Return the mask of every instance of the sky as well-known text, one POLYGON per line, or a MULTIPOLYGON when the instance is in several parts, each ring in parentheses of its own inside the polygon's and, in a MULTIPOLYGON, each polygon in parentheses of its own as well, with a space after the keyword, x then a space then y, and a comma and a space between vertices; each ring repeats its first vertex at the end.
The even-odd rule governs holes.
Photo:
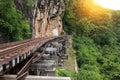
POLYGON ((94 0, 96 4, 98 4, 105 8, 116 10, 120 10, 120 0, 94 0))

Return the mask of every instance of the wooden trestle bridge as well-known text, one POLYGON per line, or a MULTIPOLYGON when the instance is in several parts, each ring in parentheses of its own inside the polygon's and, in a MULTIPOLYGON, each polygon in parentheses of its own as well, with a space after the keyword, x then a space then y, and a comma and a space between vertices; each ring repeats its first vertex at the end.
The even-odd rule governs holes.
POLYGON ((50 75, 46 73, 50 73, 48 72, 53 71, 53 67, 55 67, 59 65, 63 65, 65 59, 69 58, 68 57, 66 53, 67 44, 68 38, 66 36, 63 36, 59 37, 50 37, 44 38, 30 39, 22 41, 15 42, 3 44, 0 45, 0 76, 3 76, 7 74, 14 74, 18 75, 16 77, 17 80, 23 80, 24 77, 29 74, 30 75, 40 75, 44 76, 45 75, 50 75), (50 65, 49 66, 49 67, 46 66, 50 65))

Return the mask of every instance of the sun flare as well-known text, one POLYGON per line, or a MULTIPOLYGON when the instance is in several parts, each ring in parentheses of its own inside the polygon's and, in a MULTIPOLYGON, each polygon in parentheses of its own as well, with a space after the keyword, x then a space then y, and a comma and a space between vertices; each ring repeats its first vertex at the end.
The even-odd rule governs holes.
POLYGON ((102 7, 111 9, 116 10, 120 10, 120 0, 94 0, 95 3, 101 5, 102 7))

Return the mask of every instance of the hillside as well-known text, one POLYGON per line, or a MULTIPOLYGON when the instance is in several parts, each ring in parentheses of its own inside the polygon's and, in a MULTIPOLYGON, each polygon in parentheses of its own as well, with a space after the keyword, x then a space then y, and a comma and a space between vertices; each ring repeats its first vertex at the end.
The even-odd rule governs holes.
MULTIPOLYGON (((73 43, 73 48, 74 48, 77 60, 78 68, 78 72, 76 75, 73 73, 71 73, 73 78, 73 80, 120 80, 120 56, 119 58, 120 52, 120 24, 119 26, 120 22, 120 10, 112 10, 101 7, 100 5, 94 4, 93 0, 67 0, 66 10, 65 15, 63 19, 64 29, 67 34, 72 35, 73 43)), ((69 70, 68 73, 69 74, 70 74, 69 70)))

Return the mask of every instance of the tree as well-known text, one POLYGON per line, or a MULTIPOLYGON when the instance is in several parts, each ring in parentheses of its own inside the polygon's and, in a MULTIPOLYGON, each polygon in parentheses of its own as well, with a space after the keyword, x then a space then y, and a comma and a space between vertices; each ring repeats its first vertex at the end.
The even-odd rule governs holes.
POLYGON ((12 0, 4 0, 0 1, 0 27, 1 25, 0 30, 1 37, 9 36, 9 38, 11 41, 18 40, 22 40, 27 37, 30 33, 30 27, 27 21, 23 19, 22 14, 21 12, 15 9, 14 1, 12 0))

